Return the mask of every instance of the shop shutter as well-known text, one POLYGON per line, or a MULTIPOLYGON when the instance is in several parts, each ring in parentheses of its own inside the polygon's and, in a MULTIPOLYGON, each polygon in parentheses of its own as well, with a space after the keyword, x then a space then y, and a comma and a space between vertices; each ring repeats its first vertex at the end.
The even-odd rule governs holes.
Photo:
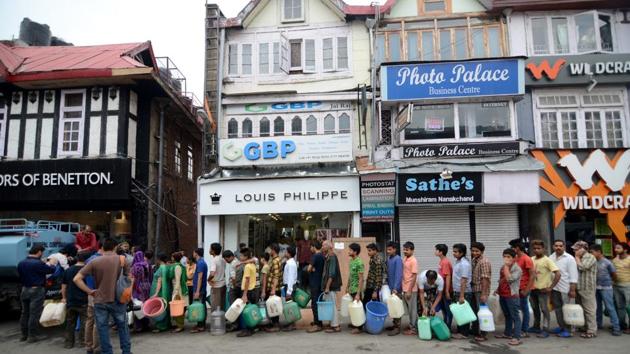
POLYGON ((448 258, 454 262, 451 251, 453 244, 458 243, 470 244, 470 235, 469 212, 468 207, 399 207, 399 225, 401 246, 408 241, 414 242, 415 248, 415 255, 419 263, 419 272, 429 269, 438 270, 439 259, 434 255, 435 251, 434 246, 439 243, 443 243, 449 246, 448 258))
POLYGON ((503 264, 502 251, 509 246, 509 241, 519 236, 518 209, 516 205, 506 205, 502 206, 483 206, 475 207, 476 237, 477 241, 482 242, 485 247, 485 254, 492 264, 492 275, 491 292, 497 287, 500 269, 503 264))

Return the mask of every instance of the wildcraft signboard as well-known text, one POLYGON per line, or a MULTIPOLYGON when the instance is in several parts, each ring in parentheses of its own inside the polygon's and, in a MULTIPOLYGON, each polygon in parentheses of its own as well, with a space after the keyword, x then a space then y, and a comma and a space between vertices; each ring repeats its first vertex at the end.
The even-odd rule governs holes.
POLYGON ((122 158, 114 159, 69 159, 18 161, 5 161, 0 164, 0 201, 4 202, 91 200, 124 200, 130 198, 131 160, 122 158))
POLYGON ((388 174, 374 174, 361 176, 361 214, 363 222, 390 222, 394 221, 395 209, 396 181, 395 174, 392 173, 388 174))
POLYGON ((482 143, 460 144, 447 144, 425 145, 415 145, 403 146, 403 158, 454 158, 477 157, 495 156, 516 155, 520 154, 520 146, 518 142, 498 142, 496 143, 482 143))
POLYGON ((483 202, 482 195, 482 173, 464 172, 466 173, 453 173, 451 179, 444 179, 440 177, 438 173, 426 174, 399 174, 397 187, 398 195, 397 197, 398 205, 419 205, 442 204, 477 204, 483 202))
POLYGON ((624 220, 630 207, 630 184, 627 179, 630 172, 630 150, 621 149, 617 150, 609 150, 598 149, 594 150, 535 150, 531 152, 534 157, 545 164, 544 175, 540 177, 540 187, 559 201, 554 213, 554 226, 558 227, 569 210, 595 210, 604 216, 610 229, 619 242, 627 242, 626 235, 626 227, 624 220))
POLYGON ((475 97, 520 95, 524 94, 524 86, 523 59, 511 58, 509 59, 481 60, 455 62, 394 65, 382 65, 381 70, 381 95, 382 101, 403 101, 475 97))
POLYGON ((564 56, 538 56, 530 58, 526 61, 525 69, 527 70, 526 81, 526 85, 533 86, 563 85, 580 84, 591 84, 593 79, 598 83, 625 83, 630 82, 630 54, 586 54, 588 55, 564 56))

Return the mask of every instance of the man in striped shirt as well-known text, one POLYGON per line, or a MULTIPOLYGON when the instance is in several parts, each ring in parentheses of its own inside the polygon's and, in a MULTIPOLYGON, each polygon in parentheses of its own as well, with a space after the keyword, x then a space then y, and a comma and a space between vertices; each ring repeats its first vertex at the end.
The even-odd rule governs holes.
POLYGON ((571 247, 575 252, 575 257, 579 275, 577 287, 578 297, 578 303, 583 307, 586 324, 586 332, 581 335, 582 338, 594 338, 597 334, 596 311, 596 288, 597 266, 597 261, 595 257, 588 252, 589 248, 588 243, 584 241, 578 241, 571 247))

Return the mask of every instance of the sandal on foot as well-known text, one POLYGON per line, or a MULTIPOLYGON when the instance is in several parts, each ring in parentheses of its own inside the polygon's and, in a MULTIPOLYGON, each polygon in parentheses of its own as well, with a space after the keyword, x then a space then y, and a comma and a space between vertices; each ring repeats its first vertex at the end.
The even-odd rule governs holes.
POLYGON ((521 340, 515 338, 511 339, 508 343, 508 344, 513 346, 517 346, 521 344, 522 344, 521 340))
POLYGON ((473 339, 477 342, 483 342, 489 340, 485 337, 479 336, 477 336, 473 339))
POLYGON ((498 334, 500 335, 495 335, 493 336, 497 339, 512 339, 512 337, 510 336, 508 336, 504 334, 498 334))
POLYGON ((589 332, 585 332, 580 335, 580 337, 587 339, 591 339, 596 337, 596 334, 589 332))
POLYGON ((325 330, 325 333, 336 333, 341 332, 341 327, 339 326, 335 327, 332 327, 328 329, 325 330))

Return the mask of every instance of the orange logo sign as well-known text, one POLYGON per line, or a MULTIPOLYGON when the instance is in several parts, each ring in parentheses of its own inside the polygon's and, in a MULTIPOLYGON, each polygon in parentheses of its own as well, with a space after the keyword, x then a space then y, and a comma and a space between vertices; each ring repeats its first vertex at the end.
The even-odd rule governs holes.
POLYGON ((554 63, 552 67, 547 60, 543 60, 539 65, 532 63, 527 64, 526 67, 530 71, 532 75, 536 80, 540 80, 542 78, 544 73, 546 77, 550 80, 555 80, 557 77, 561 69, 567 61, 563 59, 559 59, 554 63))
POLYGON ((574 209, 583 209, 598 210, 600 214, 605 215, 609 227, 619 242, 626 242, 626 227, 624 220, 630 208, 630 183, 626 183, 626 179, 630 171, 629 164, 630 150, 618 150, 611 160, 600 150, 594 150, 581 164, 570 150, 556 150, 559 157, 558 165, 567 169, 573 181, 567 185, 554 166, 541 150, 532 150, 532 155, 539 161, 545 163, 544 176, 540 177, 540 187, 553 196, 558 198, 560 202, 554 210, 554 227, 558 227, 564 218, 567 211, 574 209), (594 183, 591 177, 596 174, 601 178, 598 183, 594 183))

